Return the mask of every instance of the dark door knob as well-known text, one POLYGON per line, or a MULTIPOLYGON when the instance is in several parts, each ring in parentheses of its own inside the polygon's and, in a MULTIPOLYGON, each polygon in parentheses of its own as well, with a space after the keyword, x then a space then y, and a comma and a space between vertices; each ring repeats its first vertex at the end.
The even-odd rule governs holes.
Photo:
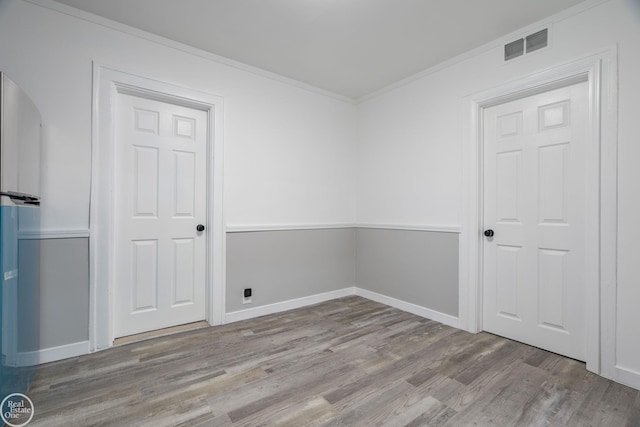
POLYGON ((201 224, 198 224, 196 228, 198 232, 201 232, 205 230, 205 226, 201 224))
POLYGON ((484 235, 487 237, 493 237, 494 235, 494 231, 492 229, 488 229, 484 231, 484 235))

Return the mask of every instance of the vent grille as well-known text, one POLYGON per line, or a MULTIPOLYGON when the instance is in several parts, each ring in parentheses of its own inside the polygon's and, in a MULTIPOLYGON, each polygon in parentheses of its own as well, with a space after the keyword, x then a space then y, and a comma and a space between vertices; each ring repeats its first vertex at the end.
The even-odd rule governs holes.
POLYGON ((548 29, 545 29, 530 35, 526 37, 526 52, 529 53, 545 47, 548 45, 548 29))
POLYGON ((514 41, 505 45, 504 48, 505 61, 507 61, 523 55, 524 53, 524 39, 520 39, 515 41, 514 41))
POLYGON ((544 29, 504 45, 504 60, 508 61, 532 52, 539 50, 548 46, 548 29, 544 29))

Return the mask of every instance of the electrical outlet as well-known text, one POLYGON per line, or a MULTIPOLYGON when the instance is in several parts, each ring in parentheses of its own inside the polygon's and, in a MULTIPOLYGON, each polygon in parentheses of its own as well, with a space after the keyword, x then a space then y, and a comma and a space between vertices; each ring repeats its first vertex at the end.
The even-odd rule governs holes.
POLYGON ((247 304, 251 303, 252 291, 252 289, 250 288, 245 288, 243 291, 243 298, 242 302, 243 304, 247 304))

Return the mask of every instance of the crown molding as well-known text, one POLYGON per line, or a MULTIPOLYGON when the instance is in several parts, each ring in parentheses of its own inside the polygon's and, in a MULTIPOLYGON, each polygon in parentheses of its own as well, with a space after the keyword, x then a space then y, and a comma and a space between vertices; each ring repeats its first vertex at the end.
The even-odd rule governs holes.
POLYGON ((288 77, 256 67, 179 42, 124 24, 51 0, 24 0, 25 2, 38 6, 78 19, 82 20, 116 31, 136 37, 186 53, 245 72, 317 94, 329 97, 339 101, 354 105, 357 101, 352 98, 288 77))

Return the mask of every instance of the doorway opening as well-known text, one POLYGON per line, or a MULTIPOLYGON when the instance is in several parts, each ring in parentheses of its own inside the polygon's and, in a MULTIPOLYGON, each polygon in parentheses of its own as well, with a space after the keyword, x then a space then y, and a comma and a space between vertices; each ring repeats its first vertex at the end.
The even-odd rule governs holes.
POLYGON ((587 174, 585 185, 589 190, 586 202, 586 229, 594 231, 584 249, 587 262, 584 293, 586 347, 585 358, 588 370, 609 378, 615 377, 615 305, 617 209, 616 205, 617 183, 616 111, 617 99, 615 50, 607 50, 468 97, 471 112, 469 144, 463 152, 467 189, 464 195, 465 212, 460 240, 460 302, 459 309, 461 326, 472 333, 483 331, 484 253, 484 163, 484 114, 490 108, 499 105, 584 82, 588 88, 588 127, 585 141, 591 149, 585 158, 587 174))
MULTIPOLYGON (((205 287, 198 297, 204 312, 196 318, 186 316, 179 324, 205 319, 211 325, 222 324, 224 317, 224 256, 225 236, 222 214, 223 170, 223 101, 220 97, 138 76, 110 68, 94 64, 94 80, 90 233, 90 351, 111 347, 116 337, 153 329, 153 325, 137 330, 118 329, 116 318, 123 303, 115 298, 125 296, 133 309, 143 315, 153 311, 163 298, 176 308, 190 305, 195 296, 189 284, 204 280, 205 287), (169 221, 178 220, 185 229, 167 239, 164 258, 176 261, 163 290, 152 288, 161 256, 158 239, 133 235, 148 227, 143 221, 163 217, 159 209, 174 209, 164 216, 169 221), (118 236, 122 237, 122 230, 130 230, 129 259, 139 260, 123 270, 122 247, 118 246, 118 236), (117 150, 123 117, 131 121, 132 137, 127 151, 117 150), (199 262, 204 268, 199 280, 192 276, 193 253, 199 243, 202 252, 199 262), (167 139, 162 144, 175 144, 162 156, 156 140, 162 125, 167 127, 167 139), (200 129, 204 146, 201 160, 188 146, 200 129), (135 286, 124 293, 117 289, 118 273, 132 278, 135 286), (199 190, 207 201, 196 201, 196 162, 200 162, 199 176, 203 181, 199 190), (186 190, 159 192, 159 179, 186 190), (131 186, 127 207, 117 197, 125 184, 131 186), (121 212, 131 207, 130 224, 123 223, 121 212), (128 110, 120 108, 123 101, 140 102, 146 105, 130 105, 128 110), (162 121, 158 109, 173 109, 162 121), (123 175, 134 176, 134 184, 121 181, 123 175), (176 276, 189 286, 174 286, 176 276), (206 225, 207 233, 203 233, 199 225, 206 225), (161 156, 166 167, 160 171, 161 156), (190 113, 201 114, 198 118, 190 117, 190 113), (168 173, 167 168, 182 173, 168 173), (197 209, 196 203, 205 203, 197 209)), ((163 324, 154 329, 159 329, 176 325, 163 324)))

